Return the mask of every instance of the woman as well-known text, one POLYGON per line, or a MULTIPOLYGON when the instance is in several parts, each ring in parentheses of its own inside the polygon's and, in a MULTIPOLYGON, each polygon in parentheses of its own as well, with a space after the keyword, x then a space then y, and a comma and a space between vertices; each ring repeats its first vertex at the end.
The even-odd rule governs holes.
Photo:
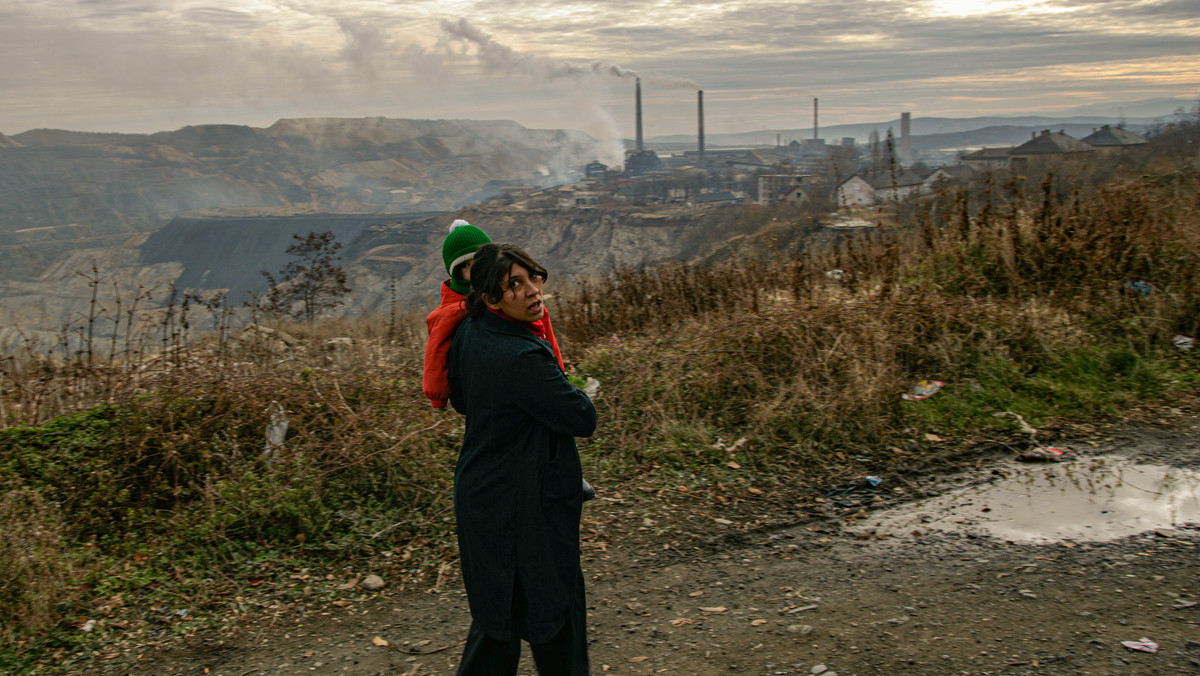
POLYGON ((516 674, 522 639, 529 642, 540 675, 584 676, 588 673, 584 580, 580 566, 579 525, 584 498, 581 466, 574 438, 592 435, 598 418, 588 396, 568 382, 544 337, 542 288, 548 273, 522 250, 508 244, 486 244, 477 251, 472 268, 468 314, 452 340, 449 362, 451 405, 466 416, 466 429, 455 473, 455 510, 462 568, 473 620, 458 674, 516 674))

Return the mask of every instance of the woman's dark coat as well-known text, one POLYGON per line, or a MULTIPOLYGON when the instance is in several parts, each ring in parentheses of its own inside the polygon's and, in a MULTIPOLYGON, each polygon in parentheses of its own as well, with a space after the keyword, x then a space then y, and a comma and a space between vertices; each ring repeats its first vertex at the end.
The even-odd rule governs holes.
POLYGON ((572 604, 582 597, 580 563, 579 526, 583 499, 581 465, 574 438, 591 436, 597 424, 596 412, 587 396, 567 381, 548 343, 537 338, 527 326, 484 311, 481 317, 464 319, 453 340, 449 360, 451 405, 466 416, 466 429, 455 473, 455 510, 462 568, 473 620, 491 637, 507 641, 515 636, 538 644, 553 639, 568 617, 572 604), (519 585, 521 601, 514 606, 514 581, 519 585))

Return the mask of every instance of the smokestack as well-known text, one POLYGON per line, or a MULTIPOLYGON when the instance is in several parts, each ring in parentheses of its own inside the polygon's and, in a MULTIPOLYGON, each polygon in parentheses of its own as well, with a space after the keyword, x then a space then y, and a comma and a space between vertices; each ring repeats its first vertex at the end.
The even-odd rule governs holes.
POLYGON ((813 140, 815 141, 819 138, 818 133, 818 99, 814 96, 813 105, 813 140))
POLYGON ((904 163, 912 163, 912 152, 910 131, 911 123, 911 113, 907 112, 903 112, 901 118, 901 140, 900 147, 901 161, 904 163))
POLYGON ((700 168, 705 166, 705 140, 704 121, 703 98, 703 90, 698 90, 698 159, 700 168))
POLYGON ((636 78, 636 150, 641 152, 644 148, 643 141, 643 126, 642 103, 640 78, 636 78))

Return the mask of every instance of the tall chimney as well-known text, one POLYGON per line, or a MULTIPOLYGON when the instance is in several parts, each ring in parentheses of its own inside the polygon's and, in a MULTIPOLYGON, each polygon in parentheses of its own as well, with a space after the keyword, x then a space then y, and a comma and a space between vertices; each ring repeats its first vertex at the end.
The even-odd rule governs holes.
POLYGON ((815 141, 819 138, 818 133, 818 99, 814 96, 813 105, 813 140, 815 141))
POLYGON ((643 139, 643 127, 642 104, 640 78, 636 78, 636 150, 641 152, 644 148, 643 139))
POLYGON ((705 140, 704 121, 703 98, 703 90, 698 90, 698 162, 700 167, 705 167, 705 140))
POLYGON ((912 163, 912 151, 910 130, 911 124, 911 113, 907 112, 903 112, 901 118, 901 136, 900 149, 901 163, 912 163))

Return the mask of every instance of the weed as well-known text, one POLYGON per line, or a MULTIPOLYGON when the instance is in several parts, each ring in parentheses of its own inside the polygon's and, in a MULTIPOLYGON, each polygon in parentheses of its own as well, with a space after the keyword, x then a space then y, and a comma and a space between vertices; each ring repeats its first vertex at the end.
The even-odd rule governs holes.
MULTIPOLYGON (((1038 427, 1064 419, 1116 416, 1145 402, 1195 397, 1197 355, 1171 347, 1175 334, 1196 335, 1200 316, 1200 177, 1174 149, 1150 148, 1109 164, 1034 168, 901 205, 881 226, 854 234, 819 230, 802 215, 768 210, 725 213, 717 227, 757 230, 763 239, 742 238, 703 262, 622 268, 559 288, 553 312, 570 364, 601 381, 599 434, 583 444, 588 475, 603 487, 624 483, 686 499, 735 504, 748 485, 823 486, 899 466, 905 453, 921 450, 923 460, 952 451, 929 447, 922 432, 956 435, 1003 433, 1012 423, 993 414, 1011 410, 1038 427), (918 402, 900 397, 922 378, 944 381, 943 391, 918 402)), ((294 324, 231 326, 258 319, 185 294, 155 312, 159 325, 139 325, 135 308, 150 297, 141 289, 112 315, 96 308, 84 324, 66 329, 53 359, 31 350, 0 359, 0 613, 21 620, 4 628, 11 650, 0 665, 30 665, 29 653, 80 648, 79 620, 95 615, 114 622, 134 604, 142 610, 119 621, 183 629, 166 599, 184 595, 199 611, 247 612, 230 586, 270 584, 288 599, 301 596, 308 568, 342 568, 370 557, 399 579, 421 579, 453 557, 451 477, 462 426, 458 417, 430 412, 419 388, 423 324, 416 315, 294 324), (287 423, 281 444, 266 436, 287 423)), ((1165 143, 1195 140, 1197 128, 1164 132, 1165 143)))

